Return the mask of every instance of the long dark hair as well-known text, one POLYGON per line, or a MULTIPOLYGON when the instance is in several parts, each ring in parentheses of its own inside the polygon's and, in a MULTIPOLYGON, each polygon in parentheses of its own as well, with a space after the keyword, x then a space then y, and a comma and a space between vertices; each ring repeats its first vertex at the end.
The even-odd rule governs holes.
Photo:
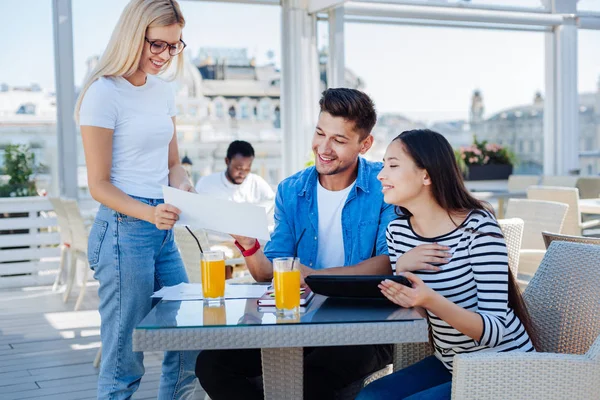
MULTIPOLYGON (((427 129, 404 131, 393 140, 401 142, 405 151, 412 159, 418 168, 426 170, 431 180, 431 192, 436 202, 446 211, 453 222, 452 214, 464 213, 474 210, 486 211, 496 218, 493 209, 489 203, 481 201, 472 196, 465 186, 463 178, 455 158, 452 147, 444 136, 436 132, 427 129)), ((538 338, 530 316, 515 279, 509 268, 508 275, 508 303, 525 328, 535 348, 538 348, 538 338)), ((409 210, 398 206, 399 212, 408 217, 412 215, 409 210)))

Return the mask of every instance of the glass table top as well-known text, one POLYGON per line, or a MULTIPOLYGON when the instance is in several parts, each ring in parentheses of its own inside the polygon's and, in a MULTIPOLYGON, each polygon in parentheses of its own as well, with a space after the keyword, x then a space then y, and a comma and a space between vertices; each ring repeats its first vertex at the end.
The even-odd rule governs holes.
POLYGON ((304 311, 295 318, 282 318, 276 314, 274 307, 268 308, 266 312, 259 311, 256 299, 239 299, 225 300, 221 306, 208 305, 201 300, 179 301, 160 301, 140 323, 136 329, 196 328, 275 325, 288 324, 364 323, 369 322, 402 321, 411 321, 424 319, 418 310, 402 308, 384 299, 356 299, 328 298, 320 295, 316 295, 304 311))

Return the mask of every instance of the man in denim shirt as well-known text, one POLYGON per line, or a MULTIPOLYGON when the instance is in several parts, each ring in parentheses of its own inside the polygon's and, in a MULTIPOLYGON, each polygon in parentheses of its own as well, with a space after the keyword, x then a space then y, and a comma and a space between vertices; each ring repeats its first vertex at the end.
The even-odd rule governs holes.
MULTIPOLYGON (((273 276, 272 260, 277 257, 296 256, 300 258, 303 277, 312 274, 392 274, 387 249, 385 234, 388 223, 395 218, 393 207, 385 203, 377 176, 382 166, 359 157, 370 149, 373 143, 371 131, 377 121, 373 102, 366 94, 354 89, 327 89, 321 98, 319 119, 312 142, 316 166, 302 170, 281 182, 277 191, 275 209, 275 229, 263 253, 258 241, 252 238, 236 237, 236 243, 244 255, 249 270, 256 281, 270 281, 273 276)), ((332 399, 337 391, 391 362, 391 346, 385 345, 348 346, 305 348, 304 377, 304 391, 306 399, 332 399)), ((196 374, 211 399, 262 399, 262 392, 249 379, 262 375, 260 350, 201 351, 196 364, 196 374)))

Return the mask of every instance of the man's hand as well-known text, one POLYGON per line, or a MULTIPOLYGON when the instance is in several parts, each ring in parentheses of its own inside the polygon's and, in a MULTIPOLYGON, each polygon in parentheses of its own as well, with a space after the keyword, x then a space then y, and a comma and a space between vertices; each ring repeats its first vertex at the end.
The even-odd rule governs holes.
POLYGON ((315 270, 302 264, 299 264, 299 268, 301 273, 301 285, 304 286, 305 286, 305 279, 306 277, 315 273, 315 270))
POLYGON ((417 246, 399 257, 396 262, 396 273, 400 272, 424 270, 440 271, 441 268, 431 264, 445 264, 449 262, 452 255, 449 251, 449 247, 435 243, 431 244, 425 244, 417 246))
POLYGON ((245 250, 251 249, 255 244, 257 239, 248 237, 243 236, 230 234, 245 250))
POLYGON ((196 191, 194 187, 189 181, 186 181, 180 184, 178 189, 189 192, 194 193, 196 193, 196 191))
POLYGON ((154 209, 153 220, 149 221, 156 225, 157 228, 161 230, 168 230, 172 229, 174 225, 179 218, 179 214, 182 212, 177 208, 168 204, 158 204, 154 209))

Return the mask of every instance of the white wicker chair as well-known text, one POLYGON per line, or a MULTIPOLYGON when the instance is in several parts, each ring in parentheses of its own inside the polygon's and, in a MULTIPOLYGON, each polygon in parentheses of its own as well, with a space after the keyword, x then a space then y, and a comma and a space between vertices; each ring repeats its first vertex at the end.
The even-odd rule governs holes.
MULTIPOLYGON (((177 226, 174 229, 175 241, 179 249, 190 283, 201 283, 200 260, 200 251, 197 242, 187 230, 186 228, 177 226)), ((210 246, 206 231, 202 230, 193 230, 194 234, 198 239, 203 250, 204 251, 210 250, 210 246)))
POLYGON ((527 195, 528 199, 554 201, 560 202, 570 205, 565 218, 561 233, 574 236, 581 236, 584 229, 588 229, 600 225, 600 220, 590 220, 583 223, 579 209, 579 191, 577 188, 563 187, 537 186, 532 186, 527 191, 527 195))
POLYGON ((79 295, 74 308, 75 311, 79 310, 86 292, 88 276, 90 271, 87 254, 88 240, 89 233, 79 208, 77 201, 73 199, 62 199, 63 206, 67 214, 72 235, 71 254, 71 260, 67 285, 63 299, 66 302, 69 296, 76 278, 77 265, 77 261, 81 260, 84 264, 81 287, 79 295))
POLYGON ((524 226, 523 237, 519 260, 518 270, 520 285, 526 285, 528 281, 535 272, 543 257, 545 252, 545 247, 541 232, 546 231, 560 233, 569 206, 567 204, 555 202, 523 199, 510 199, 508 205, 506 214, 507 218, 521 218, 524 222, 524 226))
POLYGON ((52 289, 55 292, 61 284, 64 277, 66 266, 71 253, 70 248, 71 248, 72 236, 67 214, 66 209, 65 209, 61 198, 57 197, 48 197, 54 209, 57 219, 57 220, 61 242, 60 246, 61 250, 59 269, 52 289))
POLYGON ((510 175, 508 179, 508 192, 525 192, 529 186, 537 185, 540 181, 541 177, 538 175, 510 175))
POLYGON ((512 218, 510 219, 502 219, 498 220, 506 242, 509 262, 509 268, 515 279, 517 278, 518 268, 523 235, 524 227, 524 221, 519 218, 512 218))
POLYGON ((541 353, 474 353, 455 356, 452 389, 452 399, 476 399, 480 400, 504 398, 509 399, 600 399, 600 300, 600 250, 594 245, 555 241, 550 246, 539 269, 524 293, 524 298, 539 336, 541 353))
POLYGON ((569 187, 573 188, 576 187, 577 181, 579 177, 575 176, 567 175, 569 176, 542 176, 542 180, 540 185, 544 186, 561 187, 569 187))
MULTIPOLYGON (((178 248, 187 272, 188 278, 191 283, 201 283, 200 262, 200 250, 196 241, 185 227, 176 226, 174 229, 175 241, 178 248)), ((228 244, 223 242, 219 243, 211 243, 208 233, 204 229, 191 230, 197 238, 203 250, 222 250, 225 254, 225 265, 234 267, 240 265, 245 265, 244 257, 235 257, 239 252, 236 248, 235 253, 228 244)), ((247 276, 242 278, 235 281, 239 283, 248 282, 253 282, 247 276)))
POLYGON ((580 199, 585 199, 596 198, 600 197, 600 176, 586 176, 584 177, 579 177, 577 180, 576 186, 579 190, 580 199))

